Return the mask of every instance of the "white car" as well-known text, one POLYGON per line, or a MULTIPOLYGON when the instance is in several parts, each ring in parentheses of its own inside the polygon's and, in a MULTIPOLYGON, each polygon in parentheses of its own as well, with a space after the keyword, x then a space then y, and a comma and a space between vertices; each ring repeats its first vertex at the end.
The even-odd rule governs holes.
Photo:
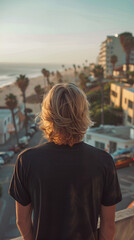
POLYGON ((9 156, 11 158, 14 156, 14 152, 12 151, 6 151, 6 152, 9 156))
POLYGON ((1 156, 0 158, 0 165, 3 165, 5 163, 3 158, 1 156))
POLYGON ((19 138, 19 144, 25 143, 23 144, 28 145, 29 141, 29 137, 27 136, 23 136, 25 137, 19 138))
POLYGON ((35 132, 35 130, 31 128, 32 129, 28 129, 27 134, 29 136, 33 136, 35 132))

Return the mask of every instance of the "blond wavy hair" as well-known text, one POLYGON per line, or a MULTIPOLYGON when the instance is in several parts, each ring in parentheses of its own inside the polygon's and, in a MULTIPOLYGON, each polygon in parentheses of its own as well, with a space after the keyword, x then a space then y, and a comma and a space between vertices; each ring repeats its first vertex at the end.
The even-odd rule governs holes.
POLYGON ((53 87, 48 93, 44 99, 42 105, 42 110, 40 114, 40 120, 39 125, 40 129, 44 132, 45 137, 50 141, 60 145, 62 144, 72 146, 76 143, 80 142, 83 138, 86 131, 89 125, 92 125, 92 121, 90 120, 88 107, 89 105, 86 96, 83 91, 78 88, 75 84, 71 83, 61 83, 53 86, 53 87))

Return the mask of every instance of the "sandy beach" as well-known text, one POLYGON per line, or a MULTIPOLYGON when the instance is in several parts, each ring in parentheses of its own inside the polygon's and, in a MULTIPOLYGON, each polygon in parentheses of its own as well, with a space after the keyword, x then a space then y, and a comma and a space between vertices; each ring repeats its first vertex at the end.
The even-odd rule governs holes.
MULTIPOLYGON (((0 106, 5 106, 5 97, 10 93, 14 94, 17 97, 18 103, 19 106, 22 102, 22 95, 20 90, 14 83, 11 84, 4 87, 0 88, 0 106)), ((35 94, 34 87, 38 85, 41 85, 42 88, 44 85, 47 86, 47 82, 44 76, 43 75, 35 78, 30 78, 29 81, 29 85, 26 90, 26 97, 31 96, 33 94, 35 94)), ((77 81, 78 77, 76 77, 74 73, 74 69, 69 69, 71 70, 63 71, 61 72, 63 81, 68 82, 73 82, 75 83, 77 81)), ((51 82, 57 83, 57 79, 55 75, 53 77, 51 74, 50 79, 51 82)), ((29 106, 26 107, 30 107, 31 103, 30 105, 28 104, 29 106)))

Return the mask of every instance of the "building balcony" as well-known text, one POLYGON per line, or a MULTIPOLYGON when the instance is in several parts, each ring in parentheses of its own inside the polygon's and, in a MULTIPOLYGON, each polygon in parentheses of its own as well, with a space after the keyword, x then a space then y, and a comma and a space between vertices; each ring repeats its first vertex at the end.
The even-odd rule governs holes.
MULTIPOLYGON (((134 238, 134 207, 130 208, 129 208, 116 212, 115 222, 116 226, 116 232, 114 240, 133 240, 134 238)), ((19 238, 9 239, 12 240, 23 240, 23 238, 21 237, 17 237, 19 238)), ((99 226, 98 228, 98 236, 99 234, 99 226)))

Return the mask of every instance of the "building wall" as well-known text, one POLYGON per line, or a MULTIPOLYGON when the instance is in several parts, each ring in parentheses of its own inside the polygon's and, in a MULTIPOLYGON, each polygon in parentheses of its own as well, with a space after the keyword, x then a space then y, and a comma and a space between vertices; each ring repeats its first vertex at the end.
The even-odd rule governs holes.
MULTIPOLYGON (((133 72, 134 70, 134 64, 130 64, 129 67, 129 71, 133 72)), ((123 71, 126 71, 126 64, 124 64, 123 67, 123 71)))
POLYGON ((99 64, 103 66, 104 70, 104 76, 106 77, 110 75, 112 75, 112 65, 110 61, 112 55, 116 55, 118 59, 118 60, 115 66, 117 67, 123 65, 124 62, 125 64, 125 54, 121 45, 120 42, 119 38, 114 36, 107 36, 107 37, 106 41, 102 43, 99 55, 99 64))
MULTIPOLYGON (((8 124, 13 124, 11 111, 9 109, 5 108, 1 108, 0 111, 0 144, 4 144, 10 137, 10 133, 8 133, 8 129, 7 128, 8 124)), ((17 108, 14 110, 15 116, 15 118, 17 130, 18 132, 23 126, 23 122, 20 122, 19 116, 19 112, 17 108)))
POLYGON ((117 150, 118 150, 131 147, 133 146, 133 140, 131 140, 128 142, 124 140, 124 142, 122 142, 116 139, 112 138, 109 135, 109 138, 104 138, 106 137, 102 134, 98 134, 94 135, 95 134, 91 131, 92 132, 87 132, 84 138, 84 142, 92 146, 99 148, 108 152, 108 153, 113 152, 117 150), (112 150, 112 148, 110 151, 110 142, 116 143, 116 149, 112 150), (96 143, 100 143, 98 144, 96 146, 96 143))
POLYGON ((122 87, 116 84, 112 83, 110 87, 110 99, 111 105, 117 107, 121 107, 121 101, 122 91, 122 87))
POLYGON ((4 144, 10 137, 10 133, 7 132, 7 125, 10 123, 12 123, 11 116, 11 114, 8 115, 3 118, 0 118, 0 144, 4 144))
MULTIPOLYGON (((104 77, 108 77, 106 76, 112 75, 112 63, 111 65, 110 59, 112 55, 116 55, 118 59, 117 63, 116 63, 115 67, 121 66, 126 63, 126 58, 125 53, 120 43, 120 41, 119 37, 111 36, 107 36, 106 40, 103 42, 102 42, 99 55, 98 62, 104 69, 104 77)), ((130 61, 133 65, 134 61, 134 51, 132 51, 130 58, 130 61)))
MULTIPOLYGON (((134 124, 134 92, 128 90, 130 89, 123 89, 122 98, 122 106, 124 113, 124 124, 129 126, 133 126, 134 124)), ((133 89, 134 90, 134 87, 133 89)))

